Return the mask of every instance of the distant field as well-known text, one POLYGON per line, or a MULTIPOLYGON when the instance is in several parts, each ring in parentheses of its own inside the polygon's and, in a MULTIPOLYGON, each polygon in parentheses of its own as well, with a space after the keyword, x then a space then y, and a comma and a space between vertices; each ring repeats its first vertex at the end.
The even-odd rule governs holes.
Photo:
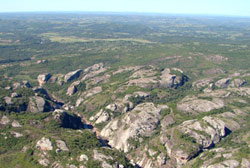
POLYGON ((58 36, 55 34, 51 33, 41 34, 42 37, 46 37, 53 42, 66 43, 84 42, 88 42, 103 41, 127 41, 143 43, 155 43, 153 42, 152 42, 148 40, 141 39, 125 38, 120 38, 116 39, 112 38, 103 39, 89 38, 84 38, 73 36, 58 36))

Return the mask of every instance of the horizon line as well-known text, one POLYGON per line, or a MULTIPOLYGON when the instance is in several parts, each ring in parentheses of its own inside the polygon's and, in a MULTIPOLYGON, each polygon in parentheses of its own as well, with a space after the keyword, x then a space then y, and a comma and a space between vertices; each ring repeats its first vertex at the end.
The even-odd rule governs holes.
POLYGON ((9 11, 1 12, 0 10, 0 14, 7 14, 24 13, 91 13, 96 14, 94 13, 109 14, 130 14, 151 15, 181 15, 198 16, 210 16, 227 17, 236 17, 249 18, 250 16, 248 15, 239 15, 221 14, 203 13, 172 13, 154 12, 144 12, 126 11, 55 11, 57 10, 53 11, 52 10, 50 11, 9 11))

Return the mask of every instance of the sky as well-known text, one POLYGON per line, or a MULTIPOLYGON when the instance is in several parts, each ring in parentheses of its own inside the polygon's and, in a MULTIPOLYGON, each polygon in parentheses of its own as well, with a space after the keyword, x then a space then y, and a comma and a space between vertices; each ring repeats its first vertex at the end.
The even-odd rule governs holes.
POLYGON ((139 12, 156 13, 179 14, 206 14, 219 15, 242 16, 250 16, 250 0, 0 0, 0 12, 28 12, 35 11, 39 12, 44 11, 83 11, 87 12, 91 11, 98 12, 139 12))

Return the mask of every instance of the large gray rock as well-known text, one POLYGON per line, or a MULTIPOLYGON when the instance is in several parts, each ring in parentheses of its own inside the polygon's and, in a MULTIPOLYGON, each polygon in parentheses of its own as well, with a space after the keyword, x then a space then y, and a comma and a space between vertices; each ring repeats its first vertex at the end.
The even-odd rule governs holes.
POLYGON ((46 82, 50 79, 51 75, 52 74, 46 73, 44 74, 42 74, 38 75, 37 79, 40 86, 41 86, 46 83, 48 83, 46 82))
POLYGON ((59 149, 63 151, 69 151, 69 150, 65 142, 61 140, 56 140, 56 144, 59 149))
POLYGON ((161 72, 160 87, 166 88, 171 87, 169 88, 181 86, 188 80, 188 77, 184 75, 183 76, 183 71, 176 68, 173 68, 173 70, 177 71, 182 75, 178 75, 178 76, 174 74, 171 74, 171 70, 168 68, 166 68, 161 72))
POLYGON ((0 121, 0 124, 5 125, 9 123, 10 121, 10 120, 7 116, 3 116, 0 121))
POLYGON ((105 122, 107 122, 108 121, 110 117, 109 113, 105 112, 107 111, 100 110, 100 112, 99 112, 95 115, 94 119, 95 121, 96 119, 95 124, 99 124, 105 122))
MULTIPOLYGON (((107 69, 105 68, 103 63, 98 63, 100 64, 95 64, 85 69, 84 72, 85 74, 81 80, 82 81, 87 80, 96 76, 106 71, 107 69)), ((94 83, 97 83, 103 80, 101 76, 100 79, 96 78, 94 83)), ((107 75, 106 77, 108 77, 107 75)))
POLYGON ((43 151, 49 151, 53 149, 53 147, 51 141, 47 138, 44 137, 42 138, 36 143, 36 147, 43 151))
POLYGON ((241 87, 247 82, 245 80, 241 79, 235 79, 231 82, 230 87, 241 87))
POLYGON ((235 160, 225 160, 225 161, 215 164, 205 167, 201 167, 204 168, 237 168, 239 166, 239 162, 235 160))
POLYGON ((213 98, 210 102, 210 100, 203 99, 199 99, 195 97, 187 97, 185 98, 179 102, 178 101, 177 108, 178 110, 183 112, 186 113, 190 113, 195 114, 197 113, 208 112, 215 109, 219 109, 223 107, 224 107, 224 102, 223 100, 218 98, 213 98))
POLYGON ((241 164, 241 168, 250 168, 250 161, 245 158, 242 158, 241 164))
POLYGON ((20 125, 20 124, 17 120, 13 120, 12 125, 12 127, 17 128, 22 127, 22 125, 20 125))
POLYGON ((67 90, 67 93, 66 94, 70 96, 76 93, 77 91, 77 86, 79 86, 81 82, 79 81, 75 81, 77 82, 73 82, 69 87, 67 90))
POLYGON ((231 79, 232 78, 223 78, 225 79, 221 79, 216 82, 215 85, 220 88, 226 88, 228 86, 231 79))
POLYGON ((189 120, 184 122, 180 125, 178 127, 179 130, 185 134, 189 135, 189 136, 194 138, 198 144, 199 143, 204 148, 209 148, 211 145, 216 144, 220 141, 221 137, 227 136, 226 135, 226 130, 225 123, 221 120, 220 119, 208 116, 205 117, 201 120, 203 121, 193 120, 189 120))
POLYGON ((90 97, 99 93, 102 92, 102 87, 100 86, 96 86, 98 87, 95 87, 87 91, 85 97, 86 98, 90 97))
POLYGON ((65 83, 75 79, 79 77, 81 72, 83 71, 80 69, 78 69, 78 70, 67 73, 64 77, 64 81, 65 83))
POLYGON ((13 104, 12 99, 11 97, 4 97, 5 103, 8 105, 12 105, 13 104))
POLYGON ((113 120, 103 128, 100 134, 104 137, 108 139, 111 146, 124 151, 124 152, 128 152, 131 148, 129 141, 130 138, 137 138, 140 136, 151 136, 158 125, 160 120, 161 115, 160 114, 160 109, 156 108, 153 103, 142 103, 144 104, 140 104, 133 109, 130 113, 125 114, 125 116, 121 119, 117 119, 113 120))
POLYGON ((170 115, 166 115, 161 121, 161 125, 162 129, 164 129, 169 126, 175 123, 175 122, 174 118, 170 115))
POLYGON ((34 113, 43 112, 45 111, 45 104, 46 104, 45 100, 41 97, 37 96, 32 96, 34 97, 30 97, 29 106, 29 111, 34 113))

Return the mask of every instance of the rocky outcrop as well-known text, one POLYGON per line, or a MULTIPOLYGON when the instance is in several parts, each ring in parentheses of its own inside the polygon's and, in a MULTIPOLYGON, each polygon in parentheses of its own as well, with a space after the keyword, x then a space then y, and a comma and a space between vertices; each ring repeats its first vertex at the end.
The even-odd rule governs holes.
POLYGON ((182 74, 179 76, 178 74, 178 76, 174 74, 171 74, 171 70, 169 68, 165 68, 161 73, 160 87, 166 88, 171 87, 169 88, 181 86, 188 80, 188 77, 184 75, 183 74, 181 70, 179 72, 179 70, 177 71, 182 74))
POLYGON ((102 92, 102 87, 98 86, 96 87, 95 87, 87 91, 85 97, 86 98, 90 97, 99 93, 102 92))
POLYGON ((13 120, 12 125, 11 123, 12 127, 17 128, 22 127, 22 125, 20 125, 20 124, 17 120, 13 120))
POLYGON ((175 123, 175 122, 174 118, 170 115, 166 115, 161 121, 161 123, 160 121, 162 129, 164 129, 171 125, 175 123))
POLYGON ((213 98, 210 102, 210 100, 203 99, 199 99, 195 97, 186 97, 177 104, 177 109, 185 113, 190 113, 195 114, 199 113, 208 112, 215 109, 219 109, 223 107, 224 107, 224 102, 223 100, 218 98, 213 98))
POLYGON ((241 164, 241 168, 249 168, 250 166, 250 161, 245 158, 242 158, 241 164))
POLYGON ((2 116, 1 120, 0 121, 1 126, 2 125, 6 125, 9 124, 10 120, 7 116, 2 116))
POLYGON ((8 105, 12 105, 13 104, 12 99, 11 97, 4 97, 5 103, 8 105))
POLYGON ((46 73, 44 74, 42 74, 38 75, 37 80, 40 86, 41 86, 46 83, 48 83, 46 82, 50 79, 51 75, 52 74, 46 73))
POLYGON ((69 151, 69 150, 65 142, 61 140, 56 140, 56 144, 59 149, 63 151, 69 151))
MULTIPOLYGON (((98 63, 100 64, 95 64, 89 67, 84 70, 85 75, 82 77, 81 81, 84 81, 94 77, 106 71, 107 69, 105 68, 103 63, 98 63)), ((95 79, 98 84, 98 79, 99 78, 95 79)))
POLYGON ((82 71, 83 70, 79 69, 78 70, 67 73, 64 77, 64 82, 66 83, 75 79, 79 77, 82 71))
POLYGON ((84 125, 81 121, 81 118, 75 115, 70 115, 66 112, 64 110, 56 109, 52 114, 54 121, 55 119, 58 123, 59 121, 60 126, 64 128, 79 129, 84 127, 84 125))
POLYGON ((187 163, 191 159, 199 154, 203 149, 207 149, 220 142, 221 138, 225 137, 230 132, 223 121, 219 118, 206 116, 200 120, 195 119, 193 120, 188 120, 179 125, 178 126, 167 131, 169 133, 163 133, 161 138, 161 142, 167 149, 168 154, 170 158, 175 159, 178 165, 180 166, 187 163))
POLYGON ((36 96, 34 96, 30 98, 29 103, 29 111, 34 113, 43 112, 45 111, 45 107, 46 103, 44 99, 42 97, 36 96))
POLYGON ((136 139, 140 136, 151 136, 156 128, 157 128, 161 116, 160 113, 160 109, 156 108, 153 103, 142 103, 144 104, 140 104, 134 108, 131 112, 125 115, 122 119, 123 120, 117 119, 113 120, 107 125, 103 128, 100 135, 108 139, 111 146, 124 151, 124 152, 128 152, 131 148, 132 147, 129 143, 129 139, 133 138, 136 139))
POLYGON ((42 138, 36 143, 36 147, 43 151, 49 151, 53 149, 53 147, 51 141, 47 138, 44 137, 42 138))
POLYGON ((102 109, 94 116, 90 117, 90 119, 88 120, 93 121, 95 120, 95 124, 99 124, 105 122, 107 122, 110 118, 110 117, 109 113, 108 113, 102 109))
POLYGON ((226 88, 228 86, 231 79, 232 78, 226 78, 218 80, 215 84, 218 88, 226 88))
POLYGON ((76 93, 77 91, 77 86, 79 86, 81 82, 79 81, 75 81, 77 82, 73 82, 69 87, 67 90, 67 93, 66 94, 70 96, 76 93))
POLYGON ((225 123, 221 120, 217 118, 207 116, 203 118, 202 121, 193 120, 189 120, 184 122, 179 126, 178 127, 179 131, 192 137, 196 140, 196 143, 199 143, 202 147, 203 148, 209 148, 211 145, 216 144, 220 141, 221 137, 222 137, 226 136, 227 132, 227 128, 225 127, 225 123), (203 134, 201 133, 202 131, 203 133, 203 134))
POLYGON ((246 81, 241 79, 235 79, 230 83, 229 87, 242 87, 245 83, 246 85, 246 81))
POLYGON ((207 166, 203 166, 200 168, 237 168, 239 166, 239 162, 236 160, 224 160, 226 161, 222 161, 222 162, 207 166))
POLYGON ((88 161, 89 160, 87 155, 83 154, 81 154, 79 158, 80 163, 81 162, 84 161, 88 161))
POLYGON ((201 88, 208 86, 212 81, 212 79, 203 79, 201 80, 200 80, 193 82, 192 86, 193 84, 193 87, 196 87, 200 89, 201 88))

